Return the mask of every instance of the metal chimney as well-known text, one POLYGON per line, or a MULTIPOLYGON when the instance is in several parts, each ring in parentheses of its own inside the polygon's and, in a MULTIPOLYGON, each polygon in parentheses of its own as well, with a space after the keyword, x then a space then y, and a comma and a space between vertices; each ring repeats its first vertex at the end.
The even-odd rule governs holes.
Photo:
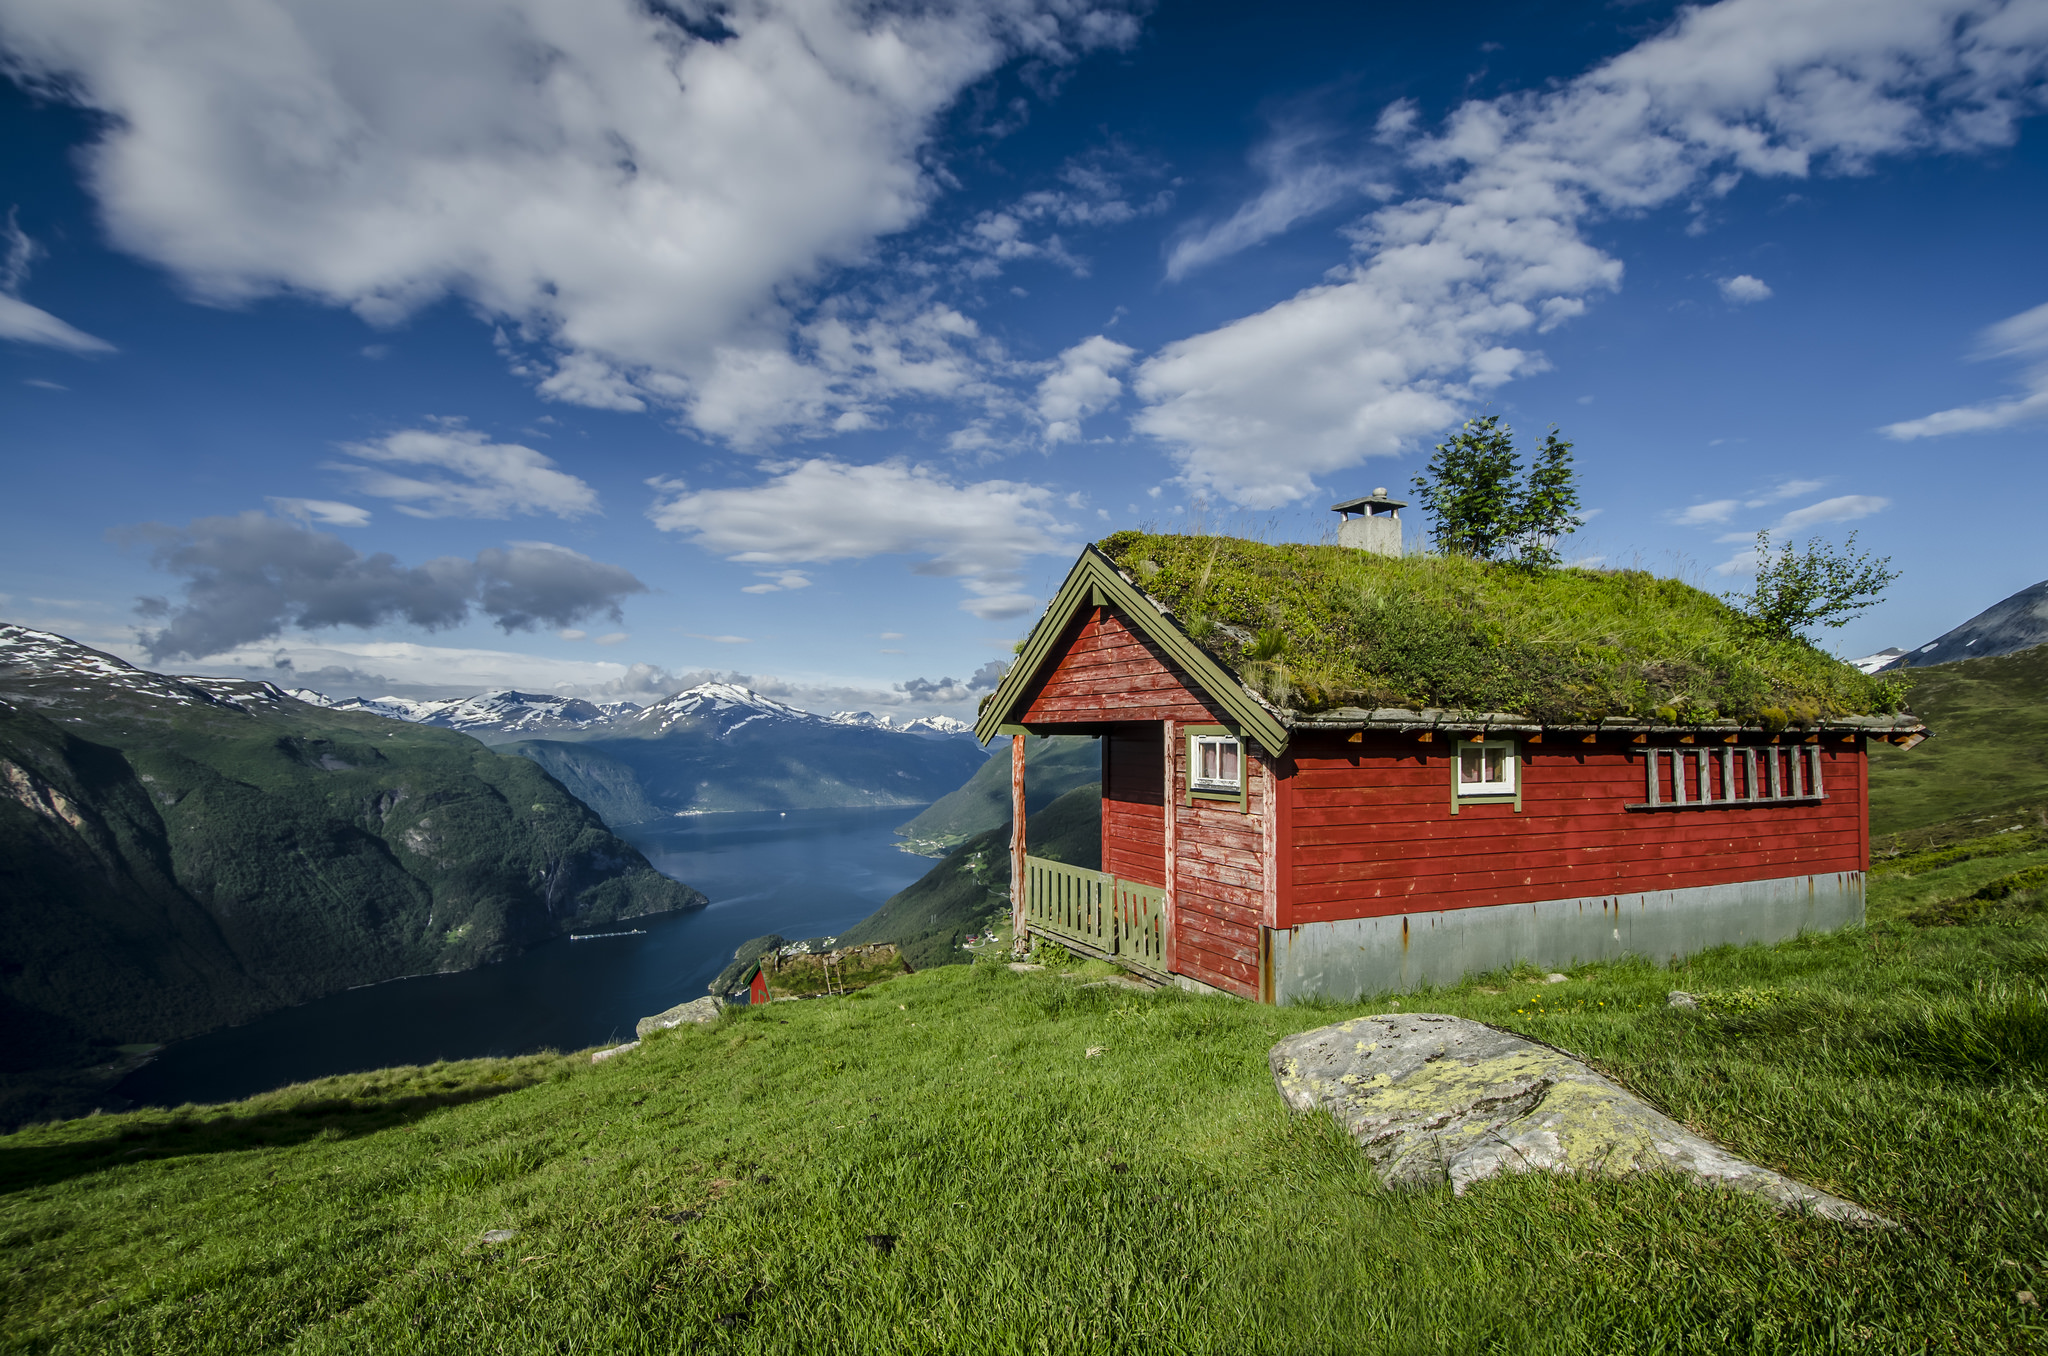
POLYGON ((1395 557, 1403 555, 1403 536, 1398 512, 1407 503, 1388 498, 1386 487, 1378 487, 1371 496, 1333 504, 1330 509, 1343 515, 1337 542, 1342 546, 1395 557))

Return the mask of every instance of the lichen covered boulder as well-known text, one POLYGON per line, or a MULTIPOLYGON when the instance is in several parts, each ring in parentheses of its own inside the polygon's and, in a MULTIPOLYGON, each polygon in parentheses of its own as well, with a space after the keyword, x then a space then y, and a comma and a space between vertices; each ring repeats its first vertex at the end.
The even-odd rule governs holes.
POLYGON ((1295 1035, 1273 1046, 1268 1059, 1280 1094, 1296 1111, 1326 1110, 1365 1152, 1388 1187, 1428 1187, 1448 1181, 1455 1192, 1500 1173, 1536 1171, 1616 1176, 1645 1172, 1675 1172, 1766 1198, 1784 1207, 1849 1223, 1882 1225, 1887 1222, 1856 1205, 1739 1158, 1701 1138, 1562 1051, 1468 1019, 1439 1014, 1394 1014, 1357 1019, 1295 1035))
POLYGON ((636 1025, 636 1036, 643 1039, 654 1031, 670 1029, 688 1023, 709 1023, 717 1020, 725 1005, 718 997, 712 996, 685 1002, 658 1014, 641 1018, 636 1025))

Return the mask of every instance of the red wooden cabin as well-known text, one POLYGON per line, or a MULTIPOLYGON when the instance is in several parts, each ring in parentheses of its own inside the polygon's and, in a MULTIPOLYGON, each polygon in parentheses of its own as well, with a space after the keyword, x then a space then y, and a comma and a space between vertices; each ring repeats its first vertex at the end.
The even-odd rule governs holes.
POLYGON ((1664 961, 1719 944, 1777 940, 1861 921, 1868 852, 1866 740, 1917 741, 1925 732, 1913 716, 1850 717, 1777 734, 1732 724, 1677 727, 1620 718, 1560 727, 1503 714, 1347 709, 1307 715, 1277 709, 1217 664, 1136 581, 1091 547, 1083 554, 981 715, 976 733, 1090 734, 1102 738, 1102 858, 1099 872, 1029 857, 1025 841, 1023 740, 1013 740, 1013 901, 1018 938, 1034 933, 1168 981, 1275 1003, 1319 995, 1345 1000, 1526 961, 1549 968, 1633 954, 1664 961))

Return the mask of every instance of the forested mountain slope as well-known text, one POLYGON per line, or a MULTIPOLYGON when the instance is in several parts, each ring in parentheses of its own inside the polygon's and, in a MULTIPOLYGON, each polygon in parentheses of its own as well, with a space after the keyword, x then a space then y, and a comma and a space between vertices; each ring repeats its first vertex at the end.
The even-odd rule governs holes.
MULTIPOLYGON (((943 796, 895 831, 906 838, 906 849, 923 855, 942 856, 968 838, 1008 823, 1011 816, 1011 761, 1007 747, 1000 739, 992 745, 993 756, 984 761, 965 784, 943 796)), ((1099 741, 1092 736, 1027 736, 1026 814, 1031 815, 1077 786, 1100 781, 1101 769, 1099 741)))
POLYGON ((52 1091, 41 1071, 105 1061, 115 1045, 171 1040, 347 987, 408 974, 468 968, 568 931, 705 903, 702 894, 663 876, 532 762, 503 757, 463 734, 308 706, 264 684, 162 677, 50 634, 0 625, 0 1073, 18 1110, 52 1091))

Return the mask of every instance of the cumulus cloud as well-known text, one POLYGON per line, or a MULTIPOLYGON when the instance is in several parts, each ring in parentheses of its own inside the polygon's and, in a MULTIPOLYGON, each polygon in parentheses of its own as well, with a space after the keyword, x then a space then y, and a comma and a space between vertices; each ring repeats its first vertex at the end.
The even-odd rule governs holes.
POLYGON ((1167 210, 1174 200, 1171 190, 1160 188, 1147 194, 1130 192, 1129 181, 1160 178, 1162 168, 1113 148, 1068 161, 1059 172, 1058 186, 1032 190, 1001 207, 980 212, 941 253, 959 256, 966 277, 984 281, 1000 276, 1008 265, 1025 261, 1045 262, 1080 277, 1088 277, 1089 261, 1073 253, 1058 229, 1079 230, 1119 225, 1167 210))
POLYGON ((214 655, 278 636, 289 627, 308 630, 345 626, 367 629, 398 621, 431 631, 460 625, 475 606, 506 631, 568 626, 594 614, 618 618, 623 597, 647 590, 631 573, 550 544, 529 542, 485 550, 474 560, 445 556, 408 568, 387 553, 364 556, 338 537, 257 512, 197 519, 183 528, 151 523, 122 531, 121 537, 151 546, 154 566, 185 580, 182 602, 160 597, 142 599, 136 612, 162 626, 138 634, 152 661, 214 655))
POLYGON ((1980 359, 2018 359, 2024 364, 2021 382, 2027 394, 1940 411, 1919 419, 1890 424, 1880 429, 1886 436, 1903 441, 1967 432, 1985 431, 2048 418, 2048 302, 1988 327, 1981 335, 1976 357, 1980 359))
POLYGON ((1056 521, 1050 490, 1002 479, 961 484, 932 469, 894 462, 862 467, 822 458, 797 463, 758 486, 694 491, 677 481, 655 481, 659 497, 648 513, 659 529, 687 533, 697 544, 743 564, 795 566, 895 554, 922 556, 915 573, 958 578, 971 596, 961 607, 984 619, 1021 615, 1038 602, 1022 589, 1022 564, 1031 554, 1072 552, 1071 527, 1056 521))
POLYGON ((1051 69, 1135 39, 1138 23, 1116 0, 1027 0, 895 5, 838 0, 738 0, 718 6, 645 4, 632 0, 485 0, 459 5, 308 5, 285 0, 208 0, 138 7, 129 0, 10 0, 0 24, 10 66, 46 93, 107 114, 86 159, 87 181, 116 244, 173 272, 200 299, 227 305, 284 292, 352 308, 373 323, 391 323, 448 294, 501 321, 508 352, 547 397, 609 409, 676 407, 701 430, 735 437, 756 431, 741 412, 827 430, 843 411, 794 335, 809 289, 834 269, 871 261, 876 241, 918 222, 944 181, 927 156, 938 123, 963 90, 1020 56, 1051 69))
POLYGON ((598 511, 597 493, 583 480, 559 470, 551 459, 524 445, 491 443, 484 434, 452 423, 442 430, 402 430, 377 441, 343 445, 346 452, 378 467, 341 463, 330 466, 353 475, 362 493, 395 501, 398 512, 419 518, 465 517, 492 518, 549 513, 562 518, 575 518, 598 511), (430 474, 410 475, 384 470, 384 466, 425 467, 430 474))
POLYGON ((1589 222, 1726 192, 1745 175, 1784 177, 1861 172, 1878 156, 1915 151, 1964 151, 2012 143, 2017 121, 2041 105, 2048 25, 2039 7, 2010 0, 1728 0, 1684 9, 1659 33, 1562 86, 1464 103, 1431 135, 1418 135, 1411 115, 1382 128, 1424 191, 1374 211, 1353 226, 1354 257, 1328 280, 1262 312, 1167 346, 1137 369, 1132 385, 1146 406, 1134 423, 1172 449, 1187 483, 1247 505, 1303 498, 1320 475, 1406 449, 1454 420, 1492 387, 1546 367, 1529 338, 1584 312, 1588 299, 1620 287, 1623 265, 1584 238, 1589 222))
POLYGON ((1123 383, 1114 374, 1126 369, 1137 352, 1133 348, 1097 335, 1060 353, 1056 369, 1041 381, 1036 394, 1036 410, 1044 426, 1044 438, 1049 444, 1079 439, 1082 420, 1111 406, 1123 392, 1123 383))
POLYGON ((342 502, 301 498, 268 497, 266 501, 276 513, 305 522, 317 522, 325 525, 354 527, 367 525, 371 519, 369 511, 358 506, 342 502))
POLYGON ((1773 294, 1772 289, 1763 281, 1751 275, 1741 274, 1719 280, 1718 285, 1719 291, 1724 300, 1738 304, 1747 304, 1769 299, 1773 294))
POLYGON ((16 210, 10 210, 0 241, 5 241, 5 254, 0 259, 0 339, 41 345, 76 353, 106 353, 115 351, 113 345, 75 328, 59 318, 22 300, 19 294, 41 249, 19 226, 16 210))

